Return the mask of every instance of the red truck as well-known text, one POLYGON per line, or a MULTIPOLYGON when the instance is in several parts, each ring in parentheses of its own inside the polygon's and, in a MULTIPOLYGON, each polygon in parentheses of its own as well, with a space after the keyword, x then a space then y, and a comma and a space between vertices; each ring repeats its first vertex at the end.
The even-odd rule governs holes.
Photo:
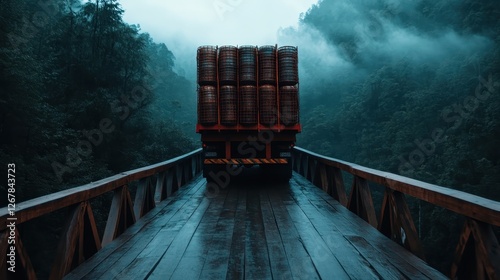
POLYGON ((198 121, 195 132, 200 133, 203 150, 203 176, 209 181, 213 181, 220 177, 221 172, 232 172, 234 166, 250 166, 259 165, 265 172, 273 175, 273 177, 288 181, 292 174, 291 152, 296 140, 296 134, 302 130, 299 121, 298 52, 296 47, 258 46, 200 46, 197 51, 198 109, 198 121))

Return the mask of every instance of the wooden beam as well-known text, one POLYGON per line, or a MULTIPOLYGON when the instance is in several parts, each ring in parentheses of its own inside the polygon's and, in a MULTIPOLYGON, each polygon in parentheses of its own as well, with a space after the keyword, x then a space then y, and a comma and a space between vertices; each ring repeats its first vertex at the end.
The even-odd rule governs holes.
POLYGON ((101 248, 100 242, 93 214, 89 202, 83 202, 71 208, 69 220, 63 233, 57 250, 55 260, 51 272, 50 279, 60 279, 75 267, 89 258, 101 248))
POLYGON ((456 249, 454 261, 451 268, 450 279, 500 279, 500 249, 498 241, 491 226, 482 222, 471 219, 468 219, 465 224, 456 249))
POLYGON ((176 191, 185 183, 183 175, 184 170, 184 166, 181 164, 179 164, 175 166, 175 174, 176 182, 174 192, 176 191))
POLYGON ((326 168, 326 166, 322 164, 320 164, 319 169, 319 184, 318 186, 325 192, 330 195, 331 195, 332 191, 331 189, 332 187, 330 183, 329 177, 326 168))
POLYGON ((402 245, 414 254, 424 260, 425 260, 425 255, 419 238, 409 209, 404 196, 402 193, 386 188, 382 205, 379 225, 378 229, 385 235, 394 241, 402 245))
MULTIPOLYGON (((27 221, 44 215, 91 199, 102 195, 103 194, 114 190, 133 181, 148 177, 158 173, 166 171, 176 166, 180 163, 190 158, 201 154, 201 148, 192 152, 164 162, 125 172, 94 182, 82 186, 69 189, 54 193, 16 204, 16 209, 17 225, 27 221)), ((0 209, 0 231, 6 229, 8 214, 7 206, 0 209)))
POLYGON ((152 209, 155 207, 154 194, 152 189, 151 178, 145 178, 140 180, 139 185, 137 188, 134 205, 134 209, 135 219, 139 219, 152 209))
POLYGON ((355 176, 353 180, 352 188, 347 208, 354 213, 370 224, 377 229, 377 223, 375 211, 371 194, 368 183, 365 179, 355 176))
POLYGON ((155 192, 155 202, 158 203, 162 201, 167 197, 166 190, 166 171, 159 173, 157 176, 155 192))
POLYGON ((36 279, 36 275, 32 264, 21 239, 20 234, 16 227, 12 233, 15 234, 14 243, 9 242, 9 236, 11 232, 9 229, 1 233, 0 234, 0 279, 4 279, 8 280, 13 279, 36 279), (7 270, 11 266, 8 262, 10 257, 6 255, 10 253, 11 246, 15 246, 15 261, 14 272, 7 270))
POLYGON ((115 191, 112 202, 102 242, 102 246, 105 246, 126 230, 130 225, 134 224, 136 220, 132 205, 130 194, 126 185, 125 185, 115 191))
POLYGON ((327 165, 332 166, 364 179, 387 187, 391 189, 430 203, 450 210, 459 214, 496 226, 500 226, 500 202, 491 200, 456 190, 435 185, 412 179, 402 176, 361 166, 359 165, 320 155, 295 146, 294 150, 303 154, 303 157, 312 157, 321 162, 327 165))
POLYGON ((332 182, 332 192, 331 196, 338 201, 344 206, 347 207, 348 200, 347 199, 344 182, 342 175, 341 170, 335 167, 329 166, 328 167, 328 173, 330 174, 332 182))

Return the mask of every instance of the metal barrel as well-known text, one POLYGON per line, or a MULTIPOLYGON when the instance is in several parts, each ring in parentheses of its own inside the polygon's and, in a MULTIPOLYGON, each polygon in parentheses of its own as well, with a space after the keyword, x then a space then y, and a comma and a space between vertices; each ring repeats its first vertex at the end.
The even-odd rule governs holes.
POLYGON ((298 77, 298 52, 296 47, 290 46, 283 46, 278 49, 278 55, 279 85, 294 85, 299 82, 298 77))
POLYGON ((277 105, 277 96, 276 87, 271 85, 264 85, 259 88, 260 114, 260 123, 264 125, 268 125, 270 126, 276 124, 277 120, 277 112, 278 114, 277 105))
POLYGON ((257 79, 257 48, 254 46, 240 46, 238 51, 239 63, 239 79, 240 85, 256 85, 257 79))
POLYGON ((197 71, 198 75, 197 77, 199 85, 217 85, 217 48, 213 46, 200 46, 197 51, 197 71))
POLYGON ((298 86, 284 86, 280 88, 280 122, 287 126, 296 125, 299 121, 299 109, 298 90, 298 86))
POLYGON ((257 124, 257 113, 258 115, 257 108, 257 90, 256 86, 251 86, 247 85, 245 86, 240 86, 239 101, 240 105, 239 110, 239 123, 243 125, 253 125, 257 124))
POLYGON ((237 90, 236 86, 225 85, 220 87, 219 97, 220 101, 220 105, 221 115, 220 113, 221 120, 221 124, 231 126, 237 124, 238 117, 237 112, 237 101, 238 99, 237 94, 237 90))
POLYGON ((260 46, 258 55, 259 65, 259 84, 267 84, 276 85, 276 50, 275 46, 260 46))
POLYGON ((198 122, 203 125, 212 125, 217 124, 218 120, 218 113, 217 94, 217 90, 215 86, 202 86, 198 88, 198 122))
POLYGON ((219 57, 218 61, 219 71, 219 81, 220 85, 236 85, 237 81, 237 63, 238 49, 233 46, 221 46, 219 49, 219 57))

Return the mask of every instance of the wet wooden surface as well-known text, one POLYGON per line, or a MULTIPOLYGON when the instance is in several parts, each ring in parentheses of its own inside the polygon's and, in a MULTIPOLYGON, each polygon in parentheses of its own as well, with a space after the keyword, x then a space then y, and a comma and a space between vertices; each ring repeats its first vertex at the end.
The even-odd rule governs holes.
POLYGON ((446 277, 406 250, 386 237, 325 193, 295 173, 289 183, 272 183, 259 177, 257 172, 247 170, 244 174, 214 196, 206 196, 205 191, 206 179, 198 177, 174 195, 161 203, 118 238, 106 246, 89 260, 67 275, 67 279, 203 279, 404 279, 441 279, 446 277))

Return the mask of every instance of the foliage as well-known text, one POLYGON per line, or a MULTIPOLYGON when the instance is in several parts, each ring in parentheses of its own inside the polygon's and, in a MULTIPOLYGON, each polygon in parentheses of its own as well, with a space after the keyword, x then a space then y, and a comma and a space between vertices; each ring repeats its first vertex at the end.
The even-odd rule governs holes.
MULTIPOLYGON (((316 152, 379 169, 454 188, 499 201, 500 155, 498 148, 500 136, 500 46, 499 42, 500 26, 498 19, 500 8, 495 1, 415 1, 409 4, 396 1, 351 1, 349 5, 344 2, 323 0, 308 11, 301 24, 313 27, 324 35, 326 41, 336 49, 339 55, 353 67, 352 73, 339 73, 331 69, 334 91, 318 93, 323 85, 311 85, 303 81, 304 87, 309 91, 302 95, 302 119, 304 131, 299 140, 299 145, 316 152), (404 39, 416 41, 411 53, 404 51, 397 43, 404 39), (346 77, 350 74, 352 78, 348 79, 350 89, 346 89, 346 77), (436 132, 440 132, 440 141, 434 141, 436 132), (364 26, 371 26, 378 30, 364 30, 364 26), (483 49, 473 42, 485 42, 483 49)), ((423 225, 422 238, 427 246, 429 262, 445 273, 449 272, 449 262, 456 244, 456 238, 449 238, 451 232, 460 232, 463 221, 457 218, 450 219, 446 211, 423 206, 423 225)))
MULTIPOLYGON (((16 163, 16 202, 22 201, 93 181, 124 171, 162 161, 194 149, 193 141, 180 128, 183 124, 175 117, 180 115, 181 96, 192 87, 186 80, 173 72, 175 58, 165 44, 156 44, 147 33, 142 33, 138 26, 125 23, 122 19, 123 11, 117 0, 101 0, 81 2, 77 0, 65 1, 60 0, 48 1, 23 0, 19 1, 3 1, 0 7, 0 140, 0 159, 3 166, 9 163, 16 163)), ((32 261, 36 267, 41 268, 39 277, 45 278, 51 265, 55 240, 61 228, 60 219, 64 218, 64 213, 58 213, 56 218, 44 218, 20 227, 26 247, 34 252, 32 261)), ((97 216, 108 212, 107 208, 96 202, 93 206, 97 216)), ((0 194, 6 197, 6 186, 0 182, 0 194)), ((1 200, 0 207, 6 206, 6 200, 1 200)))

